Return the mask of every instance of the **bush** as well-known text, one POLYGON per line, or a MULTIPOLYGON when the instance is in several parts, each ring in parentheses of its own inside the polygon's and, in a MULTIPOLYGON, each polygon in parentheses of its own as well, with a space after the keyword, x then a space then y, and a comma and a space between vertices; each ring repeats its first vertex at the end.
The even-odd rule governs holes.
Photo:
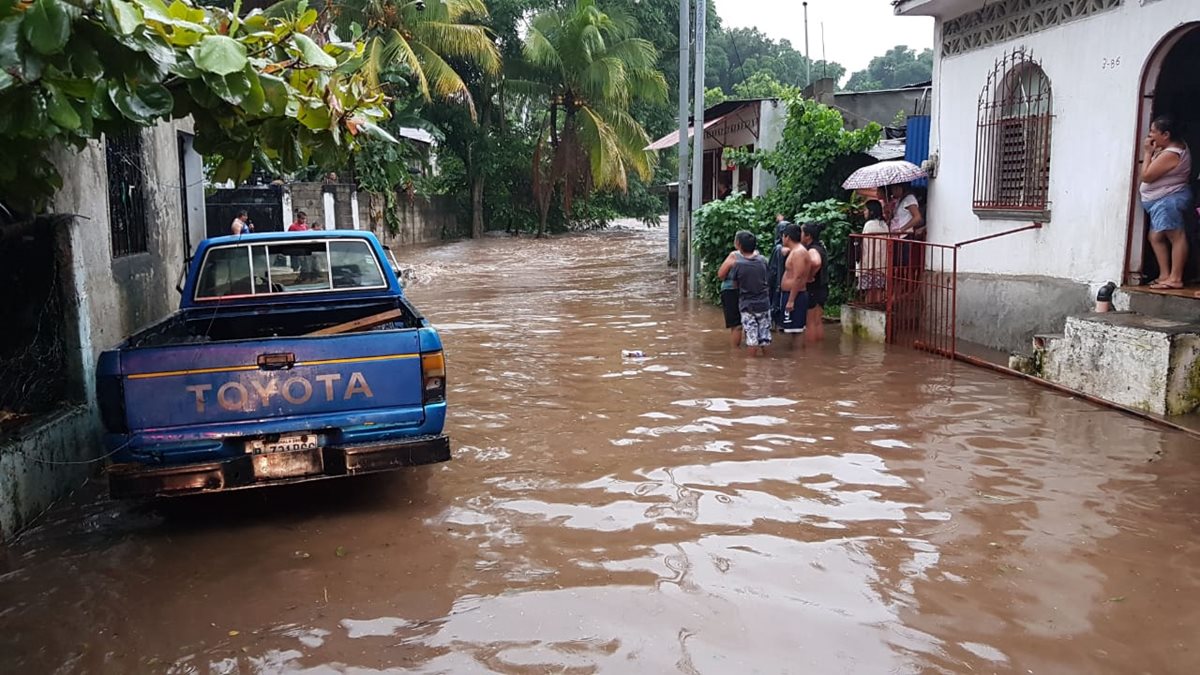
POLYGON ((764 201, 760 199, 750 200, 738 193, 723 200, 711 202, 702 206, 694 215, 693 248, 700 264, 699 296, 712 302, 719 302, 720 281, 716 275, 721 264, 733 248, 733 242, 737 232, 745 229, 758 236, 760 253, 769 255, 774 233, 773 220, 767 214, 764 201))

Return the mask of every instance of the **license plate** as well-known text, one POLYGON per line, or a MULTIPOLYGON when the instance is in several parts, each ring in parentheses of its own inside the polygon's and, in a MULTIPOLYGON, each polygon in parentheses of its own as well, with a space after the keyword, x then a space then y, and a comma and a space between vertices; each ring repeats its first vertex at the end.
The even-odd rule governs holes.
POLYGON ((304 434, 302 435, 292 435, 280 436, 277 440, 255 439, 246 442, 246 453, 255 455, 296 452, 315 450, 318 446, 318 438, 316 434, 304 434))
POLYGON ((319 448, 299 451, 256 454, 252 456, 252 461, 255 478, 269 480, 307 476, 324 473, 323 455, 319 448))

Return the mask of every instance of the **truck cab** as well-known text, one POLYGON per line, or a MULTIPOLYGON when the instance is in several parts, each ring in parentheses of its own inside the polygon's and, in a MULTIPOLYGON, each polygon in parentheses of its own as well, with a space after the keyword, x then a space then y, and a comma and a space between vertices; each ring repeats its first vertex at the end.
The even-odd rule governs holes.
POLYGON ((387 252, 370 232, 334 231, 253 234, 204 240, 187 268, 179 311, 102 354, 97 365, 97 393, 105 434, 110 492, 114 498, 166 496, 257 487, 385 471, 450 460, 450 444, 443 432, 446 412, 445 360, 439 334, 408 301, 387 252))

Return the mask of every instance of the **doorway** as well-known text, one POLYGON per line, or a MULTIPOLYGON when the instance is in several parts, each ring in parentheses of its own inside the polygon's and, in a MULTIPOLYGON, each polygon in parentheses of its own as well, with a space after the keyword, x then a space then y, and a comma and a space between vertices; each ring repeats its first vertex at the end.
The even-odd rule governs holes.
MULTIPOLYGON (((1193 195, 1200 195, 1200 182, 1196 181, 1195 171, 1200 171, 1200 162, 1196 154, 1200 149, 1200 70, 1194 65, 1200 62, 1200 22, 1183 25, 1161 41, 1149 58, 1143 73, 1137 147, 1135 161, 1125 281, 1127 285, 1142 286, 1159 275, 1158 265, 1147 239, 1147 217, 1141 206, 1138 190, 1140 183, 1140 141, 1147 135, 1152 120, 1163 115, 1173 116, 1183 130, 1184 139, 1193 152, 1193 195)), ((1200 288, 1200 226, 1194 210, 1187 225, 1189 248, 1189 263, 1184 276, 1189 287, 1200 288)))

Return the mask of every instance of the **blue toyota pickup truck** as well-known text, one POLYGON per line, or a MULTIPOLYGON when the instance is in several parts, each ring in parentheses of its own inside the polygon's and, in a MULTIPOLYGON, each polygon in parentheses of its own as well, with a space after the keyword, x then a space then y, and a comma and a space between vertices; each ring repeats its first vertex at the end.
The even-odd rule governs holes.
POLYGON ((205 240, 190 262, 182 285, 181 310, 99 356, 96 385, 109 460, 109 492, 116 498, 164 496, 235 489, 369 473, 450 460, 449 440, 443 433, 446 410, 445 362, 439 335, 405 297, 390 255, 370 233, 334 231, 254 234, 205 240))

